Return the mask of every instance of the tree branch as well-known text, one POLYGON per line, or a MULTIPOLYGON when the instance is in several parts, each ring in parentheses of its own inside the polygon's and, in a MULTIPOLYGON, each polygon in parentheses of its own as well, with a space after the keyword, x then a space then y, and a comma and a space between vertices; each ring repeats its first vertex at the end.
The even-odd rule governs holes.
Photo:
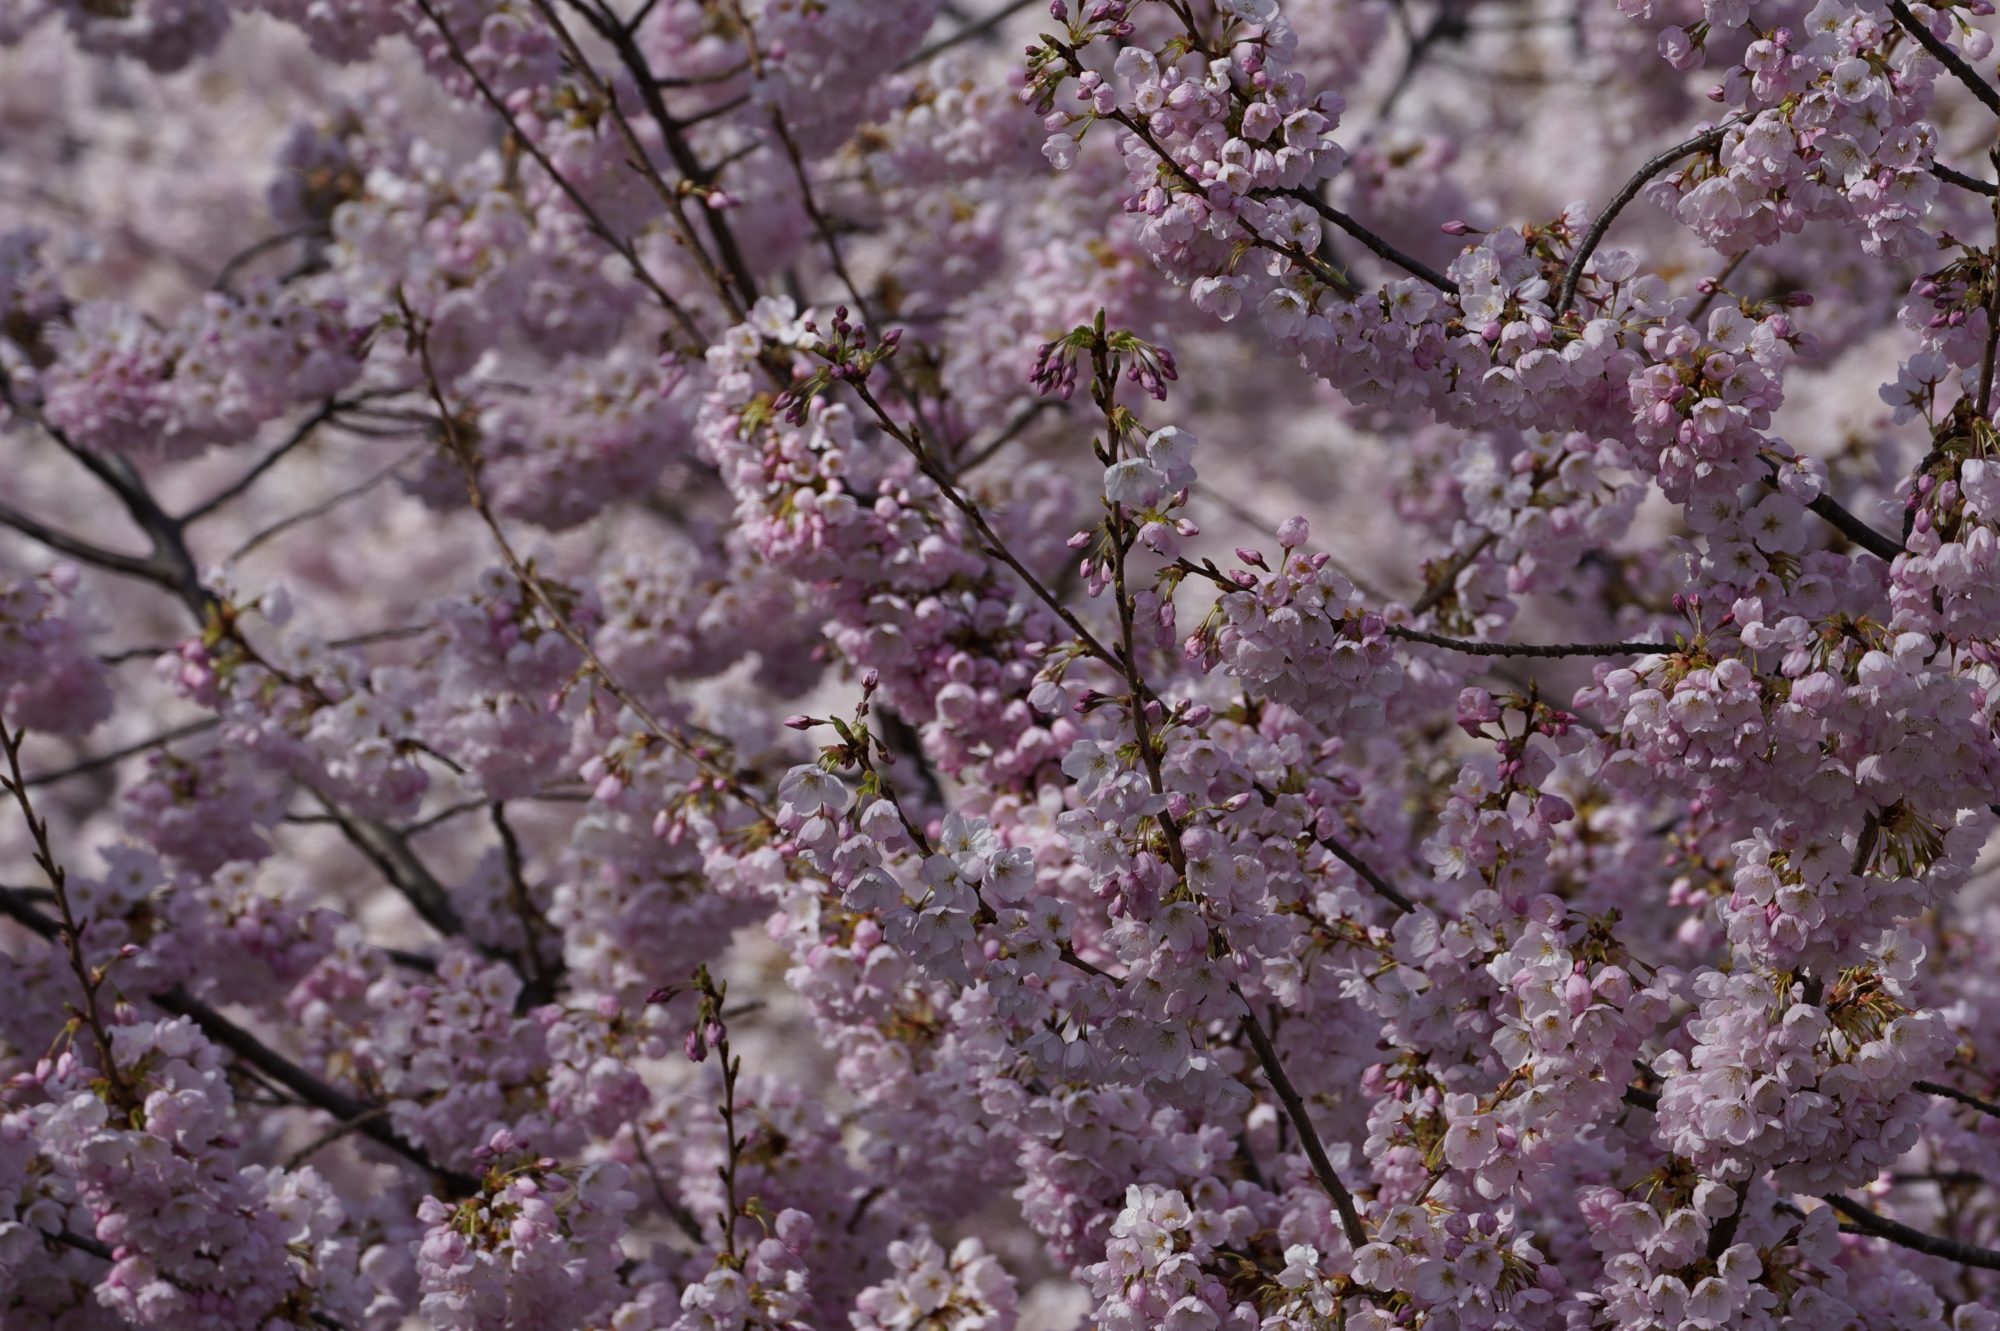
POLYGON ((1497 534, 1488 528, 1468 548, 1452 557, 1410 607, 1413 615, 1421 615, 1432 609, 1454 590, 1457 577, 1481 554, 1497 540, 1497 534))
POLYGON ((1829 496, 1822 493, 1809 502, 1806 507, 1834 527, 1852 543, 1889 563, 1904 552, 1904 547, 1898 542, 1873 528, 1829 496))
POLYGON ((1822 1199, 1851 1222, 1856 1231, 1922 1253, 1976 1268, 2000 1271, 2000 1252, 1932 1235, 1886 1218, 1838 1193, 1825 1194, 1822 1199))
POLYGON ((903 72, 963 43, 989 35, 1012 16, 1041 2, 1041 0, 1012 0, 984 18, 967 24, 951 34, 917 51, 898 66, 896 72, 903 72))
POLYGON ((150 579, 174 592, 199 623, 205 623, 216 599, 200 580, 199 569, 186 543, 182 525, 159 505, 132 464, 122 457, 107 458, 77 445, 60 430, 38 417, 38 423, 54 442, 116 495, 136 524, 145 532, 154 549, 146 562, 157 571, 150 579))
POLYGON ((410 848, 403 835, 385 824, 352 816, 315 790, 315 796, 344 837, 384 876, 424 922, 446 938, 464 934, 464 925, 444 886, 410 848))
POLYGON ((1929 167, 1930 172, 1943 182, 1989 197, 2000 195, 2000 186, 1957 170, 1934 160, 1929 167))
POLYGON ((1442 292, 1456 295, 1459 289, 1454 281, 1412 256, 1406 255, 1347 214, 1322 200, 1313 192, 1300 187, 1283 192, 1289 196, 1303 202, 1379 257, 1442 292))
MULTIPOLYGON (((528 0, 548 24, 578 75, 586 80, 610 110, 612 120, 632 159, 632 168, 646 178, 676 224, 693 257, 733 316, 740 321, 758 297, 757 285, 727 219, 702 189, 689 190, 701 211, 721 259, 722 270, 718 270, 693 229, 682 202, 682 192, 667 183, 654 166, 617 99, 616 90, 601 77, 548 0, 528 0)), ((683 125, 668 112, 651 68, 631 32, 613 18, 596 14, 577 0, 569 0, 573 8, 613 47, 632 78, 645 111, 655 122, 677 170, 689 185, 705 186, 714 174, 699 161, 687 140, 683 125)))
POLYGON ((1992 1117, 2000 1118, 2000 1105, 1950 1086, 1926 1080, 1920 1080, 1913 1083, 1914 1088, 1925 1093, 1954 1101, 1992 1117))
POLYGON ((1585 267, 1618 215, 1639 193, 1652 178, 1691 153, 1713 148, 1720 143, 1730 126, 1722 125, 1703 132, 1649 159, 1639 168, 1595 219, 1572 257, 1565 273, 1555 311, 1559 319, 1571 306, 1585 267))
POLYGON ((1939 39, 1914 15, 1904 0, 1887 0, 1887 6, 1900 24, 1991 112, 2000 116, 2000 94, 1973 69, 1957 51, 1939 39))
POLYGON ((1525 644, 1480 642, 1452 638, 1390 624, 1383 631, 1390 636, 1427 644, 1475 656, 1490 657, 1524 657, 1547 658, 1672 654, 1680 649, 1674 644, 1644 642, 1557 644, 1525 644))
POLYGON ((1299 1135, 1301 1144, 1321 1185, 1332 1200, 1339 1215, 1343 1231, 1353 1249, 1359 1249, 1369 1242, 1367 1231, 1357 1211, 1353 1196, 1338 1176, 1313 1125, 1305 1104, 1283 1068, 1276 1049, 1248 1000, 1233 982, 1230 989, 1244 1005, 1242 1024, 1270 1083, 1299 1135))
POLYGON ((24 784, 30 788, 56 783, 113 765, 127 758, 214 728, 220 724, 220 718, 210 717, 181 725, 124 747, 80 760, 66 767, 27 777, 24 784))
POLYGON ((438 31, 456 65, 467 75, 482 98, 501 119, 515 140, 539 165, 582 216, 590 229, 631 267, 636 278, 645 286, 694 346, 707 345, 701 330, 683 305, 667 291, 644 265, 632 243, 615 233, 578 189, 557 169, 539 144, 521 130, 508 104, 498 96, 470 60, 459 41, 430 0, 415 0, 416 6, 438 31))
MULTIPOLYGON (((189 1019, 212 1042, 312 1106, 333 1115, 391 1151, 425 1170, 458 1195, 472 1195, 482 1188, 479 1178, 443 1167, 389 1126, 380 1107, 357 1099, 316 1077, 201 1001, 175 988, 148 1000, 169 1013, 189 1019)), ((57 942, 64 926, 35 910, 9 889, 0 889, 0 912, 49 942, 57 942)))
POLYGON ((1400 913, 1408 914, 1416 911, 1415 903, 1336 838, 1314 832, 1314 841, 1361 878, 1379 895, 1396 907, 1400 913))
POLYGON ((489 815, 500 839, 508 878, 508 895, 523 932, 521 959, 528 981, 521 992, 520 1003, 524 1010, 554 1001, 564 968, 560 956, 552 963, 543 957, 542 940, 548 923, 534 901, 526 879, 525 856, 519 839, 506 817, 504 802, 495 800, 489 804, 489 815))
POLYGON ((325 402, 297 427, 285 441, 275 447, 236 480, 182 515, 178 521, 183 525, 191 524, 202 519, 245 492, 272 467, 308 440, 317 429, 340 411, 343 404, 331 399, 325 402))
POLYGON ((0 504, 0 526, 8 527, 49 548, 91 566, 174 590, 176 586, 168 570, 158 560, 108 550, 48 526, 32 516, 4 504, 0 504))

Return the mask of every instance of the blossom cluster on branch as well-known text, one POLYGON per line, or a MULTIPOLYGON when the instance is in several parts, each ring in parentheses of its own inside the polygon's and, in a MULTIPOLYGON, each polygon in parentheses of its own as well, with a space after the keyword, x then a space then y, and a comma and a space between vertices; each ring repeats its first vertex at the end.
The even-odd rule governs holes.
POLYGON ((2000 1331, 2000 874, 1987 847, 2000 820, 2000 22, 1977 0, 0 0, 0 1324, 8 1331, 1764 1331, 2000 1331))

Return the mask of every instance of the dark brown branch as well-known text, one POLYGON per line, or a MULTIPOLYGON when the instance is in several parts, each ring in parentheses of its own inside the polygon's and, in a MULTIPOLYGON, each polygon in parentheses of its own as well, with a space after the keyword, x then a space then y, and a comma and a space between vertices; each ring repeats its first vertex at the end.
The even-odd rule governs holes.
POLYGON ((299 228, 268 236, 247 246, 228 259, 218 271, 211 284, 211 290, 228 295, 235 277, 241 269, 263 255, 295 241, 310 239, 324 233, 312 228, 299 228))
POLYGON ((863 381, 855 381, 853 389, 879 425, 911 454, 922 473, 940 487, 941 494, 973 527, 985 548, 1009 567, 1050 610, 1057 615, 1091 654, 1114 669, 1123 670, 1118 658, 1082 622, 1073 610, 1020 561, 999 537, 976 504, 963 494, 924 446, 914 429, 907 429, 896 423, 863 381))
POLYGON ((669 1194, 658 1169, 647 1150, 644 1130, 640 1124, 634 1123, 631 1128, 631 1140, 651 1182, 655 1196, 663 1212, 683 1235, 699 1247, 706 1244, 706 1238, 701 1225, 689 1209, 669 1194))
POLYGON ((56 783, 113 765, 127 758, 211 729, 220 724, 220 718, 210 717, 184 724, 119 749, 89 757, 62 768, 28 777, 24 784, 32 788, 56 783))
POLYGON ((325 515, 341 505, 361 496, 395 476, 397 472, 428 451, 428 447, 415 450, 353 485, 341 490, 312 506, 277 520, 249 536, 228 555, 226 562, 234 562, 268 541, 295 527, 325 515))
POLYGON ((2000 116, 2000 93, 1974 70, 1957 51, 1939 39, 1912 12, 1904 0, 1887 0, 1888 8, 1905 29, 1991 112, 2000 116))
POLYGON ((320 1151, 349 1135, 366 1127, 368 1123, 386 1117, 390 1106, 378 1104, 365 1109, 358 1117, 339 1121, 287 1157, 281 1167, 288 1171, 296 1170, 320 1151))
POLYGON ((205 623, 217 600, 201 581, 198 567, 187 545, 181 523, 163 510, 131 464, 123 458, 107 458, 79 446, 44 420, 39 424, 54 442, 116 495, 133 520, 147 536, 153 547, 147 562, 155 571, 149 579, 174 592, 198 623, 205 623))
POLYGON ((1891 561, 1904 552, 1904 547, 1892 538, 1874 529, 1825 493, 1820 494, 1806 505, 1809 510, 1830 524, 1852 543, 1887 562, 1891 561))
POLYGON ((1396 907, 1400 913, 1408 914, 1416 911, 1415 903, 1337 839, 1330 836, 1314 833, 1314 841, 1366 882, 1372 890, 1396 907))
MULTIPOLYGON (((471 1175, 441 1167, 389 1126, 385 1116, 372 1113, 377 1107, 354 1098, 297 1065, 198 999, 176 989, 151 997, 153 1004, 174 1015, 188 1018, 213 1044, 225 1049, 242 1062, 308 1104, 346 1122, 353 1122, 356 1130, 428 1172, 458 1195, 470 1195, 480 1190, 480 1181, 471 1175)), ((0 912, 49 942, 57 942, 63 927, 5 889, 0 889, 0 912)))
POLYGON ((268 471, 293 451, 307 442, 318 428, 341 410, 343 404, 329 399, 317 409, 282 442, 265 455, 236 480, 181 516, 179 522, 184 526, 200 520, 247 491, 268 471))
MULTIPOLYGON (((693 230, 682 201, 682 192, 661 178, 618 101, 616 91, 599 74, 548 0, 529 0, 551 28, 571 65, 608 107, 614 124, 630 155, 632 167, 650 183, 671 216, 696 261, 734 317, 740 320, 758 297, 758 289, 741 248, 723 212, 714 207, 704 188, 689 189, 715 242, 724 272, 720 272, 693 230)), ((706 187, 715 173, 700 162, 686 138, 684 125, 669 113, 651 67, 630 31, 612 17, 597 13, 576 0, 568 2, 613 48, 631 75, 645 110, 658 126, 672 162, 689 186, 706 187)))
MULTIPOLYGON (((1289 242, 1271 240, 1252 227, 1245 226, 1244 230, 1253 246, 1282 256, 1310 272, 1346 299, 1359 297, 1360 288, 1330 262, 1289 242)), ((1153 133, 1147 123, 1121 110, 1114 112, 1105 119, 1122 126, 1146 145, 1160 163, 1197 197, 1207 200, 1207 191, 1165 147, 1153 133)), ((1074 49, 1055 41, 1054 46, 1065 55, 1073 72, 1080 76, 1086 71, 1074 49)), ((1307 199, 1316 209, 1325 206, 1315 199, 1307 199)))
POLYGON ((498 96, 466 55, 456 35, 451 31, 430 0, 414 0, 418 8, 439 32, 454 62, 471 81, 481 97, 501 119, 517 144, 529 154, 570 201, 596 235, 631 267, 635 275, 679 327, 692 346, 706 345, 703 333, 686 309, 661 285, 641 260, 632 243, 614 232, 572 182, 557 170, 541 146, 522 130, 507 104, 498 96))
MULTIPOLYGON (((1991 407, 1996 361, 1996 351, 2000 351, 2000 275, 1989 272, 1986 308, 1988 327, 1981 366, 1976 407, 1979 416, 1987 416, 1991 407)), ((2000 233, 2000 197, 1995 197, 1991 207, 1997 230, 2000 233)), ((1989 163, 2000 172, 2000 147, 1989 153, 1989 163)), ((1914 518, 1914 503, 1909 511, 1914 518)), ((1996 244, 2000 244, 2000 237, 1996 237, 1996 244)))
POLYGON ((481 1182, 472 1175, 439 1167, 423 1150, 407 1141, 389 1125, 385 1116, 369 1116, 374 1106, 346 1094, 294 1063, 200 1001, 176 989, 153 999, 162 1009, 188 1018, 213 1042, 303 1100, 343 1121, 353 1121, 359 1132, 436 1176, 454 1191, 464 1196, 479 1192, 481 1182))
POLYGON ((1929 167, 1930 172, 1943 182, 1989 197, 2000 195, 2000 185, 1982 180, 1933 160, 1929 167))
POLYGON ((1013 417, 991 441, 981 446, 973 453, 957 463, 953 473, 955 478, 961 478, 993 457, 1008 444, 1014 441, 1036 420, 1046 412, 1062 409, 1064 405, 1059 399, 1038 399, 1013 417))
POLYGON ((1384 239, 1341 210, 1327 203, 1310 190, 1297 188, 1283 193, 1309 205, 1324 218, 1355 239, 1378 257, 1442 292, 1456 295, 1459 289, 1454 281, 1417 259, 1398 250, 1384 239))
MULTIPOLYGON (((1416 908, 1414 902, 1341 842, 1332 837, 1312 832, 1313 840, 1359 876, 1376 892, 1397 907, 1401 913, 1412 913, 1416 908)), ((1252 785, 1267 807, 1275 805, 1279 796, 1275 791, 1261 783, 1252 785)))
POLYGON ((1420 67, 1433 48, 1442 42, 1463 40, 1473 30, 1457 0, 1441 0, 1436 12, 1422 32, 1415 31, 1402 4, 1397 6, 1398 15, 1402 18, 1407 46, 1404 62, 1396 78, 1378 106, 1362 141, 1370 141, 1384 126, 1400 100, 1413 84, 1420 67))
POLYGON ((694 764, 709 780, 711 788, 729 796, 767 823, 775 821, 771 810, 732 768, 725 767, 711 748, 694 742, 679 728, 666 725, 639 695, 623 684, 603 661, 589 635, 580 629, 557 597, 520 556, 504 530, 485 493, 475 449, 459 432, 458 418, 449 405, 430 358, 427 328, 405 304, 401 309, 410 329, 412 346, 424 374, 425 388, 439 412, 443 447, 464 475, 469 503, 487 529, 510 573, 584 660, 597 684, 646 724, 651 734, 694 764))
MULTIPOLYGON (((1854 1231, 1929 1255, 1981 1269, 2000 1270, 2000 1252, 1928 1234, 1884 1217, 1837 1192, 1820 1198, 1851 1222, 1854 1231)), ((1629 1086, 1624 1093, 1625 1102, 1652 1112, 1657 1112, 1659 1100, 1656 1094, 1629 1086)), ((1920 1089, 1926 1089, 1925 1083, 1918 1083, 1920 1089)))
POLYGON ((8 527, 49 548, 94 567, 171 588, 172 584, 167 571, 155 560, 108 550, 50 527, 29 515, 4 504, 0 504, 0 526, 8 527))
POLYGON ((1649 159, 1639 168, 1595 219, 1579 245, 1566 270, 1555 311, 1558 317, 1566 313, 1573 303, 1576 290, 1588 261, 1621 211, 1634 199, 1651 179, 1691 153, 1712 149, 1721 142, 1729 127, 1725 124, 1703 132, 1649 159))
POLYGON ((442 936, 453 937, 464 933, 463 922, 443 885, 410 848, 404 835, 383 823, 351 816, 323 795, 314 794, 343 835, 407 901, 415 913, 442 936))
POLYGON ((1270 1083, 1299 1135, 1301 1144, 1321 1185, 1333 1202, 1340 1217, 1343 1233, 1356 1251, 1368 1243, 1368 1235, 1351 1194, 1339 1177, 1328 1157, 1303 1101, 1284 1069, 1272 1041, 1248 1000, 1234 983, 1230 987, 1245 1007, 1242 1024, 1270 1083))
POLYGON ((1544 644, 1489 643, 1452 638, 1390 624, 1383 631, 1393 637, 1427 644, 1475 656, 1552 658, 1671 654, 1679 650, 1674 644, 1637 642, 1608 643, 1544 644))
POLYGON ((1455 589, 1456 578, 1481 554, 1497 540, 1497 534, 1490 530, 1484 531, 1467 549, 1451 558, 1412 605, 1411 610, 1414 615, 1422 615, 1433 608, 1455 589))
POLYGON ((113 1249, 95 1238, 84 1236, 68 1230, 62 1230, 43 1234, 49 1240, 107 1262, 116 1261, 113 1249))
POLYGON ((1932 1235, 1888 1219, 1840 1194, 1825 1194, 1822 1199, 1850 1221, 1855 1231, 1928 1255, 1976 1268, 2000 1271, 2000 1252, 1932 1235))
POLYGON ((925 62, 963 43, 982 38, 992 33, 1009 18, 1022 11, 1041 3, 1043 0, 1012 0, 984 18, 967 24, 949 35, 921 49, 909 57, 896 68, 899 73, 925 62))
POLYGON ((503 801, 494 801, 488 806, 490 818, 500 839, 507 871, 509 900, 523 931, 522 964, 528 981, 520 994, 520 1004, 524 1011, 553 1001, 563 972, 562 961, 549 962, 543 955, 542 939, 548 924, 534 901, 526 878, 525 857, 520 841, 506 815, 503 801))
POLYGON ((1951 1086, 1926 1080, 1920 1080, 1913 1083, 1914 1089, 1959 1103, 1992 1117, 2000 1118, 2000 1104, 1996 1104, 1951 1086))

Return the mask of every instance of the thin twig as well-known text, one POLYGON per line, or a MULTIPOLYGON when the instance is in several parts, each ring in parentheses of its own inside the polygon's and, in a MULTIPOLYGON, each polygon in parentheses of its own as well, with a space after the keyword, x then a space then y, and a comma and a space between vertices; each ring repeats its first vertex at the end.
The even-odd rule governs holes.
POLYGON ((81 991, 82 1007, 74 1010, 94 1038, 100 1063, 98 1073, 106 1080, 114 1107, 127 1111, 136 1107, 139 1099, 117 1061, 111 1037, 97 998, 106 978, 104 966, 91 967, 83 950, 83 934, 90 921, 76 917, 67 887, 67 870, 54 853, 47 821, 35 812, 19 760, 26 730, 11 730, 0 722, 0 750, 4 750, 6 773, 0 776, 0 787, 15 800, 34 846, 33 859, 47 881, 61 921, 53 940, 61 944, 81 991))
POLYGON ((316 1154, 349 1134, 365 1128, 367 1124, 388 1115, 390 1108, 387 1104, 378 1104, 363 1110, 359 1116, 336 1123, 287 1157, 281 1167, 287 1171, 294 1171, 316 1154))
POLYGON ((1406 25, 1407 50, 1404 62, 1394 82, 1376 109, 1362 141, 1368 142, 1383 128, 1398 102, 1413 84, 1414 78, 1432 47, 1443 41, 1464 39, 1471 29, 1456 0, 1441 0, 1438 9, 1424 30, 1417 34, 1406 25))
POLYGON ((404 313, 428 391, 441 416, 443 443, 464 476, 471 505, 489 531, 509 571, 570 644, 577 649, 601 687, 648 727, 649 732, 694 764, 708 779, 711 786, 731 796, 766 822, 775 821, 767 805, 732 772, 716 762, 709 751, 657 717, 643 699, 624 685, 602 660, 589 636, 580 630, 559 601, 519 555, 491 506, 480 478, 478 457, 461 433, 430 359, 428 331, 406 305, 404 313))
POLYGON ((670 1196, 666 1189, 663 1179, 646 1146, 645 1133, 639 1124, 633 1123, 631 1131, 635 1150, 651 1181, 656 1198, 663 1212, 683 1235, 699 1247, 707 1242, 700 1223, 688 1208, 670 1196))
POLYGON ((1044 398, 1037 400, 1021 411, 1001 429, 998 435, 971 455, 958 462, 953 473, 955 478, 961 478, 996 455, 1004 447, 1018 438, 1035 420, 1048 411, 1061 409, 1063 405, 1059 400, 1044 398))
POLYGON ((292 242, 310 238, 319 233, 315 228, 300 228, 268 236, 251 244, 228 259, 218 271, 211 284, 211 290, 225 294, 231 294, 231 285, 236 275, 244 266, 265 254, 292 242))
POLYGON ((252 534, 229 553, 224 562, 233 563, 270 540, 297 526, 325 515, 336 508, 361 496, 393 477, 405 467, 428 451, 424 446, 411 451, 358 483, 334 494, 314 505, 278 520, 252 534))
POLYGON ((1715 277, 1709 280, 1709 287, 1687 316, 1687 323, 1699 327, 1703 317, 1716 299, 1724 290, 1724 285, 1741 265, 1748 259, 1754 249, 1746 249, 1731 257, 1715 277))
POLYGON ((1413 615, 1421 615, 1432 609, 1455 590, 1456 580, 1473 561, 1497 540, 1497 533, 1488 528, 1467 549, 1453 556, 1436 575, 1410 608, 1413 615))
POLYGON ((707 344, 700 328, 682 304, 664 289, 639 257, 633 244, 613 231, 580 191, 557 169, 539 144, 521 129, 512 112, 481 75, 431 0, 414 0, 418 8, 439 32, 455 64, 465 73, 488 106, 503 120, 514 140, 529 154, 565 195, 601 240, 629 264, 636 277, 681 329, 692 346, 707 344))
POLYGON ((217 727, 221 722, 220 717, 210 717, 186 723, 145 739, 109 752, 89 757, 62 768, 29 776, 24 784, 30 788, 53 784, 108 767, 133 756, 217 727))
POLYGON ((197 522, 245 492, 268 471, 293 451, 308 441, 316 430, 340 411, 344 404, 329 398, 304 421, 280 444, 267 453, 236 480, 182 515, 178 521, 184 526, 197 522))
POLYGON ((1008 19, 1020 12, 1038 4, 1042 0, 1013 0, 996 11, 919 50, 897 66, 896 72, 900 73, 934 58, 938 55, 966 42, 982 38, 992 33, 1008 19))
MULTIPOLYGON (((2000 348, 2000 272, 1990 268, 1987 274, 1988 291, 1985 311, 1989 322, 1980 371, 1979 386, 1976 404, 1978 415, 1987 417, 1991 405, 1995 371, 1996 350, 2000 348)), ((1994 262, 2000 266, 2000 196, 1996 196, 1992 203, 1991 212, 1995 222, 1996 238, 1994 262)), ((1988 157, 1996 171, 2000 171, 2000 149, 1995 149, 1988 157)))

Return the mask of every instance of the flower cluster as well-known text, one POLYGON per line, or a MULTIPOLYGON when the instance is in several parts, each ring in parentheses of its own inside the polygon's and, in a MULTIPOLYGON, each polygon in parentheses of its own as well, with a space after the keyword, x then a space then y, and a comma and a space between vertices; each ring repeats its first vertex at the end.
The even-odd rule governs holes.
POLYGON ((454 1205, 427 1196, 416 1215, 427 1227, 417 1254, 423 1313, 438 1331, 466 1331, 495 1325, 548 1329, 570 1326, 604 1311, 605 1274, 617 1267, 623 1216, 635 1204, 622 1165, 588 1165, 571 1176, 557 1170, 554 1161, 539 1156, 504 1129, 479 1149, 488 1171, 482 1195, 454 1205))
POLYGON ((59 349, 55 362, 42 377, 45 418, 83 447, 106 452, 174 458, 190 456, 214 447, 246 443, 293 405, 330 396, 348 385, 358 372, 351 331, 335 309, 302 300, 262 283, 236 297, 213 295, 191 308, 171 328, 155 329, 141 312, 126 306, 91 301, 77 306, 67 324, 47 334, 59 349))
POLYGON ((2000 255, 1989 154, 2000 119, 1990 0, 1623 0, 1617 5, 1384 0, 0 0, 0 1248, 6 1331, 827 1331, 2000 1330, 2000 885, 1986 847, 2000 821, 2000 255))
POLYGON ((18 727, 32 722, 37 729, 63 734, 84 734, 110 715, 114 701, 103 666, 85 652, 86 627, 72 617, 80 572, 71 565, 57 565, 40 576, 0 581, 0 720, 18 727))
POLYGON ((1665 1083, 1659 1105, 1659 1133, 1669 1148, 1724 1182, 1738 1182, 1768 1168, 1780 1186, 1812 1193, 1866 1182, 1912 1145, 1925 1100, 1911 1085, 1939 1067, 1950 1051, 1951 1039, 1935 1015, 1907 1011, 1895 998, 1899 985, 1881 973, 1858 968, 1823 986, 1819 1001, 1803 1001, 1802 983, 1774 994, 1771 978, 1753 973, 1696 975, 1691 987, 1702 1003, 1701 1014, 1689 1023, 1690 1052, 1666 1051, 1654 1064, 1665 1083))

